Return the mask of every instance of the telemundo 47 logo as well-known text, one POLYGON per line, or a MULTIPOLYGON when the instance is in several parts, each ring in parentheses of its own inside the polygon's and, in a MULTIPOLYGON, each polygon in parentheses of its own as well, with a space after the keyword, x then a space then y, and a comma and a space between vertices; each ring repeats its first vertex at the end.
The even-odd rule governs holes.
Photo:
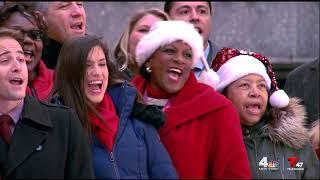
POLYGON ((290 165, 291 166, 286 169, 289 170, 304 170, 304 166, 303 168, 304 163, 301 161, 297 161, 299 160, 297 156, 296 158, 295 156, 293 157, 288 157, 288 161, 290 165))
POLYGON ((280 166, 280 163, 279 162, 274 160, 268 161, 268 158, 266 157, 261 157, 263 158, 259 161, 258 166, 259 164, 259 170, 279 170, 280 166))

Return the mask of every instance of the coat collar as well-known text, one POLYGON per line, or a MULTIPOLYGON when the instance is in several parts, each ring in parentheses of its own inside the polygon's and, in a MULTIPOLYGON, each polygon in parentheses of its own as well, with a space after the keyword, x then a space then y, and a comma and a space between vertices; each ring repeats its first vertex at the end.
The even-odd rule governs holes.
POLYGON ((14 132, 12 136, 12 141, 9 148, 8 155, 8 161, 5 172, 6 176, 10 176, 11 172, 21 164, 33 153, 37 151, 41 151, 42 147, 42 143, 44 143, 48 135, 48 128, 52 128, 53 125, 49 117, 49 113, 45 107, 40 105, 40 103, 33 98, 28 95, 25 98, 25 102, 23 111, 21 117, 16 126, 14 132))
POLYGON ((26 95, 25 100, 24 108, 22 112, 22 117, 23 119, 27 119, 41 125, 48 127, 53 127, 53 125, 49 117, 49 113, 47 109, 42 106, 39 101, 36 100, 28 95, 26 95))
POLYGON ((132 110, 137 93, 136 89, 130 85, 125 81, 124 83, 115 85, 109 88, 108 89, 107 91, 110 96, 111 97, 116 109, 118 117, 119 117, 119 125, 117 134, 115 140, 115 146, 124 131, 124 127, 125 128, 132 110))
POLYGON ((242 126, 242 133, 244 137, 244 139, 250 138, 265 137, 269 137, 268 133, 266 132, 264 127, 268 124, 268 118, 265 116, 263 116, 261 120, 259 122, 252 126, 242 126))
POLYGON ((301 103, 301 100, 297 98, 290 98, 288 107, 282 108, 273 108, 268 112, 269 114, 270 120, 265 127, 269 134, 273 142, 280 142, 292 148, 298 149, 302 148, 303 145, 309 141, 308 132, 305 126, 306 118, 306 112, 304 107, 301 103))
POLYGON ((199 117, 211 112, 225 105, 225 98, 221 98, 223 96, 217 93, 210 87, 204 84, 198 83, 193 73, 190 73, 189 79, 187 81, 185 85, 182 89, 177 95, 177 96, 172 99, 171 106, 165 110, 165 113, 167 118, 166 123, 162 129, 160 129, 160 134, 164 134, 173 128, 179 125, 186 123, 190 121, 197 120, 199 117))
MULTIPOLYGON (((165 109, 166 120, 165 124, 159 131, 160 135, 162 135, 179 125, 195 120, 199 117, 218 109, 223 106, 225 106, 227 101, 226 98, 216 92, 210 87, 202 83, 198 83, 193 73, 190 73, 189 77, 184 86, 173 98, 169 99, 170 106, 165 109)), ((142 76, 138 75, 131 81, 137 88, 142 95, 144 93, 147 82, 142 76)))
POLYGON ((308 142, 309 138, 308 137, 307 130, 304 126, 306 118, 306 113, 303 106, 298 98, 290 98, 289 104, 287 107, 279 109, 280 108, 271 108, 263 118, 255 125, 251 127, 243 127, 242 130, 245 139, 249 133, 252 135, 251 138, 260 137, 270 137, 272 142, 285 144, 287 146, 296 149, 302 148, 304 144, 308 142))

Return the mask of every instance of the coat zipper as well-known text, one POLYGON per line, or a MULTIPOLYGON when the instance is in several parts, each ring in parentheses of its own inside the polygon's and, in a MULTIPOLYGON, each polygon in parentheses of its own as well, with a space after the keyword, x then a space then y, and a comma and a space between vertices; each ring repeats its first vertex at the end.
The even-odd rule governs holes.
POLYGON ((112 151, 110 153, 110 160, 113 167, 113 171, 115 176, 115 179, 120 179, 120 177, 117 167, 114 155, 112 151))
MULTIPOLYGON (((113 153, 113 151, 111 151, 110 154, 110 160, 113 168, 114 176, 115 174, 115 179, 120 179, 120 177, 116 162, 115 157, 113 153)), ((113 148, 114 150, 117 141, 117 137, 119 132, 118 132, 117 132, 116 139, 115 137, 113 148)), ((123 91, 124 87, 124 86, 123 82, 121 86, 121 91, 123 91)), ((118 129, 118 130, 119 131, 120 125, 118 129)), ((119 119, 120 120, 120 116, 119 119)), ((120 121, 118 122, 120 123, 120 121)))
MULTIPOLYGON (((255 154, 255 162, 257 162, 257 149, 255 140, 252 138, 253 144, 254 144, 255 154)), ((260 174, 259 169, 257 169, 256 165, 255 168, 258 173, 258 179, 260 179, 260 174)))
MULTIPOLYGON (((278 162, 279 159, 277 157, 277 153, 275 145, 275 143, 273 143, 274 157, 275 160, 276 158, 278 162)), ((283 171, 282 173, 282 168, 284 166, 282 163, 282 167, 280 167, 279 167, 282 179, 286 179, 284 177, 283 171)))
MULTIPOLYGON (((115 174, 115 179, 120 179, 120 176, 117 166, 114 154, 113 155, 113 151, 111 151, 110 154, 110 160, 113 168, 114 176, 115 174)), ((115 149, 116 144, 118 140, 118 133, 121 133, 119 132, 117 132, 117 133, 116 137, 114 141, 113 150, 115 149)), ((122 83, 121 88, 121 94, 126 94, 123 91, 125 90, 125 86, 124 83, 122 83)), ((121 111, 121 114, 119 116, 119 121, 120 119, 119 123, 121 123, 121 119, 120 121, 121 117, 120 117, 122 113, 121 111)), ((118 130, 119 131, 121 129, 120 126, 120 124, 118 130)))

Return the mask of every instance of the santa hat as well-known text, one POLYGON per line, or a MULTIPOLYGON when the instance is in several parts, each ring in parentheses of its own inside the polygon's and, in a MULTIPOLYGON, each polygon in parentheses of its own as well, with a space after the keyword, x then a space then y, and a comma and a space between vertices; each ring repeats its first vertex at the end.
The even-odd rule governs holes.
POLYGON ((192 49, 193 55, 193 66, 198 61, 203 54, 203 40, 199 33, 197 32, 192 24, 182 21, 159 21, 154 23, 150 29, 149 33, 142 38, 137 45, 136 50, 136 61, 140 68, 151 56, 157 49, 164 46, 174 42, 178 40, 181 40, 188 44, 192 49))
POLYGON ((152 55, 157 49, 164 46, 172 43, 178 40, 181 40, 186 43, 191 47, 193 54, 193 66, 200 60, 204 64, 206 71, 205 75, 205 79, 207 79, 208 84, 214 87, 219 81, 218 76, 213 70, 210 70, 209 66, 206 60, 205 60, 203 44, 203 40, 201 36, 191 23, 183 21, 159 21, 154 23, 150 29, 149 33, 142 38, 137 45, 136 50, 136 62, 140 68, 152 55))
POLYGON ((222 48, 217 54, 211 66, 217 73, 219 75, 220 81, 216 88, 217 91, 222 92, 224 88, 231 84, 233 82, 244 76, 251 74, 257 74, 261 76, 265 79, 267 85, 267 89, 270 95, 269 100, 272 107, 282 108, 287 106, 289 102, 289 98, 287 94, 282 90, 278 88, 274 72, 273 72, 271 63, 269 61, 266 57, 260 54, 254 52, 250 52, 228 48, 222 48))

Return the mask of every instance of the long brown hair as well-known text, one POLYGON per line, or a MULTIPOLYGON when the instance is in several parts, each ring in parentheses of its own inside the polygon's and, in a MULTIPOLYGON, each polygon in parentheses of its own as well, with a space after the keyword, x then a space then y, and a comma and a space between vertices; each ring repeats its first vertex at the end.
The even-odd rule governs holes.
POLYGON ((89 52, 96 46, 100 46, 103 50, 107 61, 107 66, 109 71, 108 86, 123 82, 119 77, 116 69, 113 64, 109 61, 108 52, 107 46, 100 40, 102 39, 95 36, 87 35, 80 37, 75 37, 67 40, 63 45, 60 52, 56 69, 55 74, 55 78, 54 85, 53 89, 51 93, 51 99, 56 93, 62 98, 64 105, 68 106, 72 108, 76 111, 83 126, 85 130, 89 133, 91 132, 91 127, 90 122, 88 116, 88 112, 90 111, 94 112, 97 116, 101 118, 95 109, 93 105, 86 97, 84 89, 84 82, 87 68, 86 64, 89 52))

